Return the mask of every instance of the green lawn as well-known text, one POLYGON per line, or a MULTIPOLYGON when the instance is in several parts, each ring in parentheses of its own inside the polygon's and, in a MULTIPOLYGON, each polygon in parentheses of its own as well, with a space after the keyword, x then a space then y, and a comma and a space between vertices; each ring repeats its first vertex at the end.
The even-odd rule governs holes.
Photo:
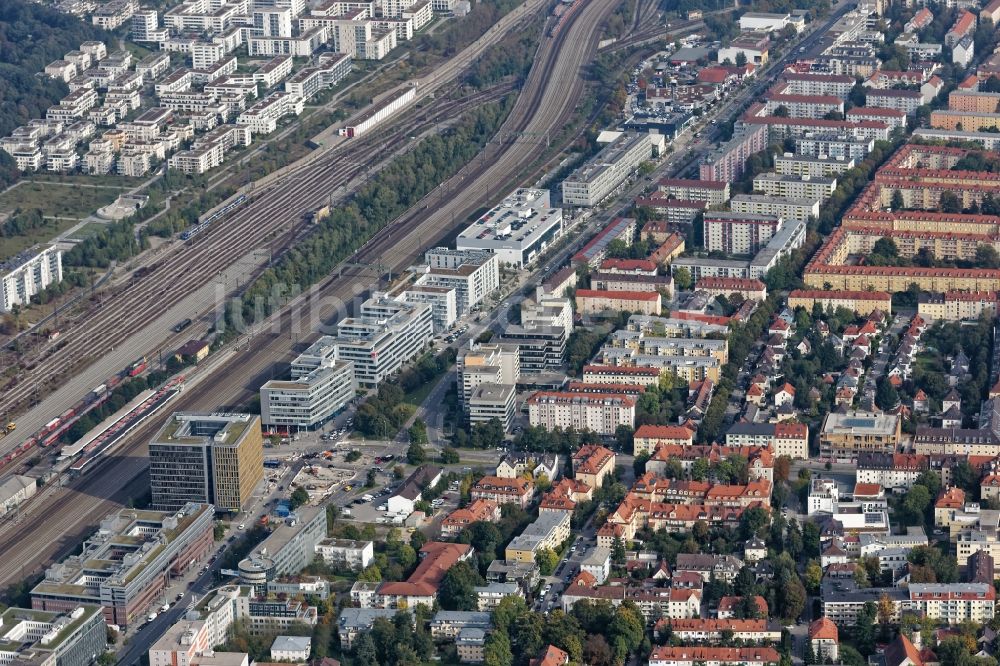
POLYGON ((93 213, 99 208, 112 202, 122 193, 121 189, 106 187, 75 187, 74 183, 36 182, 26 182, 0 196, 0 211, 9 212, 18 208, 27 209, 41 209, 46 216, 71 217, 81 219, 93 213))
POLYGON ((107 227, 107 225, 99 222, 92 222, 85 225, 72 234, 71 238, 78 240, 82 240, 98 233, 107 227))

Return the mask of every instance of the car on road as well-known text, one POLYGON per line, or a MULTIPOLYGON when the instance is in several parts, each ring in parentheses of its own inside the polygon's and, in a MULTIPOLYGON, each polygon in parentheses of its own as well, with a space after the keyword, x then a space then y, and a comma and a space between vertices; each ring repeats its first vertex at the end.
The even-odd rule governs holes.
POLYGON ((157 613, 153 612, 147 616, 147 622, 153 622, 157 617, 157 613))
POLYGON ((237 529, 242 531, 243 530, 245 529, 245 523, 240 523, 237 529))

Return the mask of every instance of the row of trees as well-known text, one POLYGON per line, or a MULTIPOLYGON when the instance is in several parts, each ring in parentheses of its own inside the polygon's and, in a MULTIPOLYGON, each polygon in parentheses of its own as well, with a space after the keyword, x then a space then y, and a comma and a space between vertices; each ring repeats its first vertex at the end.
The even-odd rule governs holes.
POLYGON ((508 97, 505 101, 483 105, 464 115, 452 129, 424 140, 413 150, 397 158, 343 205, 321 222, 315 232, 285 254, 250 286, 239 305, 228 309, 226 315, 226 334, 231 335, 246 323, 268 315, 283 304, 286 296, 274 296, 311 285, 327 276, 335 266, 349 255, 376 232, 402 213, 473 158, 490 139, 509 112, 513 100, 508 97))

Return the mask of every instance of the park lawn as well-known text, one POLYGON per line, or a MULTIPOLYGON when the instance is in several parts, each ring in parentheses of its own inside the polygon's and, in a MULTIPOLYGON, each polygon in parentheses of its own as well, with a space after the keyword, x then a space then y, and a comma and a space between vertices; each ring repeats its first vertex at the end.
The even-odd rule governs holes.
POLYGON ((82 240, 92 236, 107 228, 106 224, 98 222, 90 222, 79 229, 72 234, 71 238, 77 240, 82 240))
POLYGON ((23 182, 22 184, 0 195, 0 211, 11 212, 16 209, 40 209, 45 216, 67 217, 82 219, 94 213, 97 209, 114 201, 124 191, 118 188, 102 187, 77 187, 74 183, 38 182, 23 182))

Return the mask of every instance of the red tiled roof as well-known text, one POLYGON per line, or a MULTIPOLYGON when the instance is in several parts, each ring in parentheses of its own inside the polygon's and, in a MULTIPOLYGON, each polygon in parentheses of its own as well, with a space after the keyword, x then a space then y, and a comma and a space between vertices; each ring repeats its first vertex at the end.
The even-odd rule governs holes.
POLYGON ((832 640, 835 642, 839 641, 839 634, 836 624, 827 617, 822 617, 812 622, 809 626, 809 638, 812 640, 832 640))

